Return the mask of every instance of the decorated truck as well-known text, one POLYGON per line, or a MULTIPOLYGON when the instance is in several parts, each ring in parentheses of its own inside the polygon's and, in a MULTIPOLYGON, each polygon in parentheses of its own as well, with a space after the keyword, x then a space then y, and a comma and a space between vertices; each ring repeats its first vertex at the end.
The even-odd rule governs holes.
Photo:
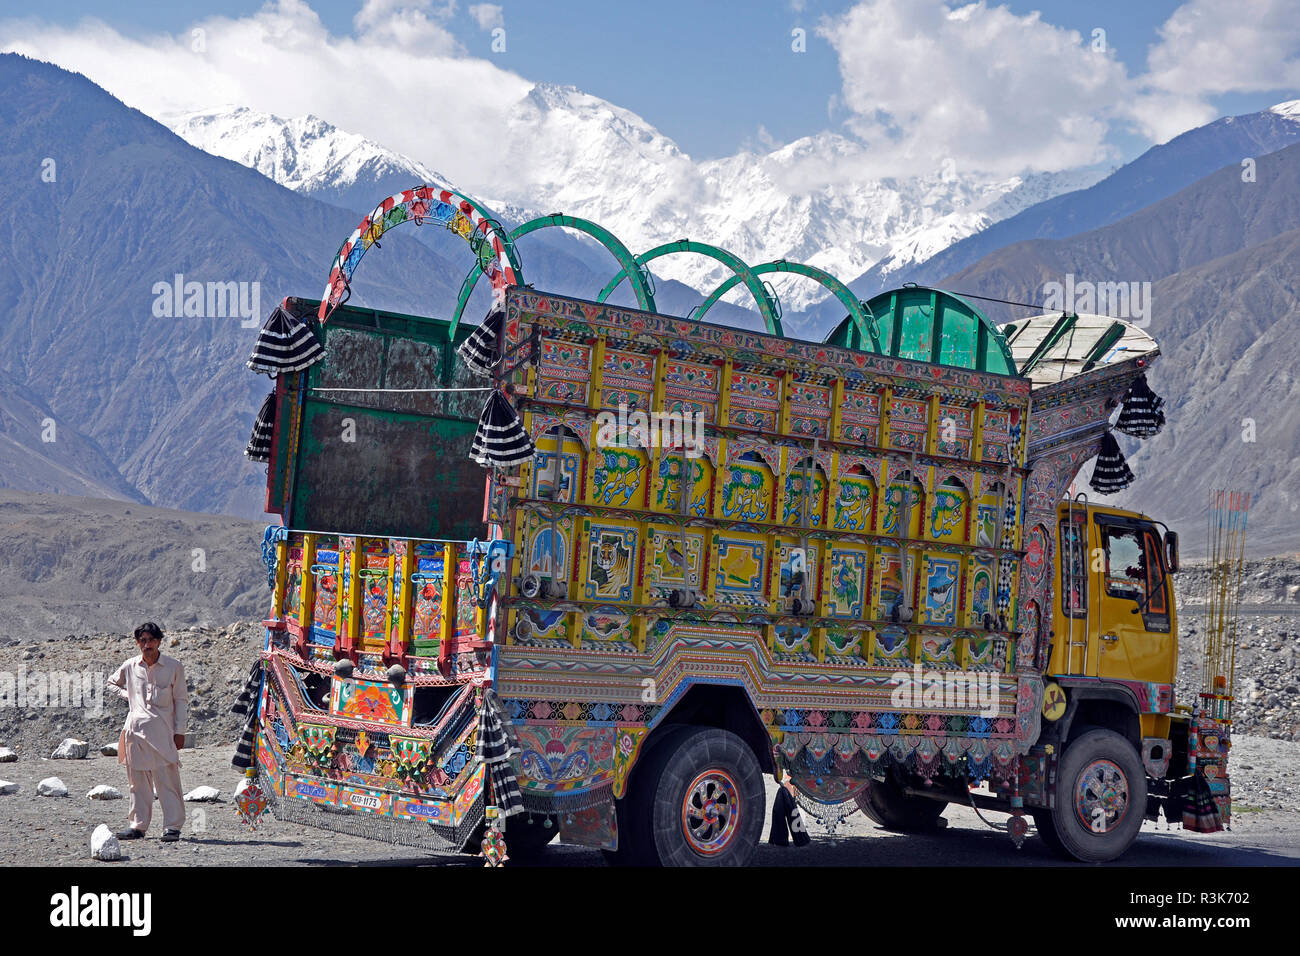
POLYGON ((470 198, 428 185, 386 199, 340 249, 320 300, 288 298, 267 323, 250 366, 276 376, 248 452, 268 464, 267 510, 281 517, 263 544, 272 596, 253 733, 256 782, 277 817, 431 849, 482 850, 490 862, 535 851, 552 839, 604 849, 611 863, 741 865, 752 859, 766 818, 765 777, 790 785, 816 817, 859 811, 892 830, 935 828, 947 803, 1003 811, 1017 846, 1033 826, 1054 850, 1083 861, 1117 858, 1160 811, 1198 830, 1228 820, 1228 720, 1174 702, 1179 630, 1170 575, 1178 570, 1178 538, 1157 520, 1068 493, 1082 465, 1097 456, 1093 485, 1109 491, 1131 478, 1109 429, 1151 435, 1164 417, 1143 376, 1159 350, 1143 330, 1107 317, 1044 314, 997 329, 968 299, 940 290, 906 286, 861 303, 833 276, 785 261, 750 267, 721 250, 683 241, 634 257, 611 235, 575 217, 554 216, 507 231, 470 198), (388 229, 406 222, 446 228, 464 237, 477 257, 451 321, 347 306, 359 257, 388 229), (541 224, 580 229, 606 242, 621 269, 594 301, 527 287, 515 241, 541 224), (657 313, 646 263, 661 254, 707 251, 736 274, 688 318, 657 313), (759 275, 792 272, 820 281, 844 306, 847 318, 819 343, 784 336, 775 295, 759 275), (743 284, 758 303, 764 331, 710 324, 701 315, 733 286, 743 284), (492 316, 473 330, 458 322, 479 274, 492 281, 492 316), (632 282, 637 307, 608 301, 622 278, 632 282))

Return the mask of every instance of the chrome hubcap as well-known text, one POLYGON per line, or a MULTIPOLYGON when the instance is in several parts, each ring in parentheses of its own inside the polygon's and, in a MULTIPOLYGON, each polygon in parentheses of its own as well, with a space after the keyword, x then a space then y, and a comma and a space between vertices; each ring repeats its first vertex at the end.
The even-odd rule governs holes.
POLYGON ((726 847, 737 831, 740 815, 738 788, 732 777, 724 771, 715 769, 703 772, 691 782, 686 791, 682 806, 681 820, 684 834, 691 846, 698 852, 705 855, 716 854, 726 847))
POLYGON ((1115 828, 1125 817, 1129 804, 1129 785, 1123 770, 1113 761, 1106 759, 1096 759, 1087 765, 1079 776, 1075 791, 1075 808, 1082 826, 1095 833, 1105 833, 1115 828))

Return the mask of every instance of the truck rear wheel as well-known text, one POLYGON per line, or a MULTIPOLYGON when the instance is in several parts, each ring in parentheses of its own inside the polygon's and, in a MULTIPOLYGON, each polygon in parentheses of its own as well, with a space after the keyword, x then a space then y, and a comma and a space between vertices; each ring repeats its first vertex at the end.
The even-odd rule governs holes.
POLYGON ((1068 745, 1061 760, 1055 806, 1050 813, 1053 840, 1044 834, 1049 846, 1059 842, 1063 854, 1083 862, 1106 862, 1120 857, 1135 840, 1141 828, 1147 801, 1147 784, 1145 770, 1137 752, 1126 738, 1110 730, 1096 729, 1086 732, 1068 745))
POLYGON ((611 866, 649 866, 657 863, 652 835, 654 788, 663 766, 665 748, 670 751, 697 728, 685 725, 663 727, 647 741, 639 762, 634 766, 625 797, 616 801, 616 815, 618 838, 618 850, 602 850, 606 863, 611 866))
POLYGON ((882 781, 873 780, 867 788, 855 797, 857 804, 864 814, 885 829, 901 832, 922 832, 935 829, 941 814, 946 807, 946 802, 907 795, 893 779, 882 781))
POLYGON ((761 769, 748 745, 737 735, 717 728, 701 727, 693 729, 655 751, 649 772, 641 781, 649 796, 649 818, 652 822, 647 858, 667 866, 746 866, 755 854, 765 820, 766 798, 761 769))

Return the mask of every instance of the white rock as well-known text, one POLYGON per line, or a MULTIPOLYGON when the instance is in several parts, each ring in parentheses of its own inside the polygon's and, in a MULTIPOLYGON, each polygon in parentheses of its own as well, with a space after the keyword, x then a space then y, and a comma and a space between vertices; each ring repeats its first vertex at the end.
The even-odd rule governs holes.
POLYGON ((13 762, 17 761, 18 757, 17 753, 6 747, 0 747, 0 763, 13 762))
POLYGON ((87 798, 94 800, 108 800, 121 799, 123 794, 114 787, 107 785, 98 785, 87 792, 87 798))
POLYGON ((68 789, 64 783, 57 777, 49 777, 42 780, 38 783, 37 791, 39 795, 61 797, 68 796, 68 789))
POLYGON ((18 792, 18 784, 13 782, 0 780, 0 795, 6 795, 18 792))
POLYGON ((65 738, 51 755, 51 759, 85 759, 89 752, 89 744, 85 741, 78 740, 74 738, 65 738))
POLYGON ((219 789, 204 785, 196 788, 187 794, 183 798, 185 802, 213 802, 217 801, 220 793, 219 789))
POLYGON ((91 858, 103 861, 121 860, 121 850, 119 842, 112 830, 105 824, 100 824, 91 835, 91 858))
POLYGON ((118 756, 118 744, 115 742, 104 744, 100 749, 100 753, 105 756, 118 756))

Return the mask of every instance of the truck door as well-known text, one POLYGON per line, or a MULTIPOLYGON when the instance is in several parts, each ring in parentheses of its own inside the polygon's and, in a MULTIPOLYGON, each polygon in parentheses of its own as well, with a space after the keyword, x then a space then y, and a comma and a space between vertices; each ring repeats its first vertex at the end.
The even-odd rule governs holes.
POLYGON ((1098 584, 1100 611, 1096 627, 1100 648, 1099 677, 1167 684, 1173 680, 1173 662, 1176 652, 1171 626, 1170 583, 1155 528, 1143 522, 1100 514, 1096 516, 1101 566, 1098 584))

